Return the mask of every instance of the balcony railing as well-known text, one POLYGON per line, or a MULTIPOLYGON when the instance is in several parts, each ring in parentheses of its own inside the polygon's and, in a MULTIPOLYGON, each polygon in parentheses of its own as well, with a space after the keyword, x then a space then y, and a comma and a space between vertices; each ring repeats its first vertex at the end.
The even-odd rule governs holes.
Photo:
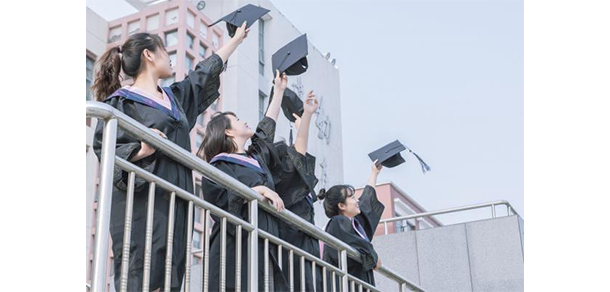
MULTIPOLYGON (((205 209, 205 219, 213 215, 221 219, 214 224, 221 224, 221 264, 220 283, 222 292, 226 281, 226 272, 236 272, 236 291, 254 291, 258 289, 258 239, 263 238, 265 254, 264 261, 268 261, 268 249, 270 244, 278 245, 278 257, 282 257, 282 249, 289 250, 289 267, 291 291, 295 291, 293 265, 296 256, 300 258, 301 272, 298 276, 304 279, 305 261, 310 261, 314 272, 316 265, 323 268, 323 287, 326 292, 327 281, 332 281, 332 292, 338 286, 342 292, 355 291, 380 291, 376 288, 347 273, 347 263, 348 257, 360 262, 360 255, 357 250, 287 210, 278 212, 255 191, 196 156, 155 133, 128 116, 112 107, 102 103, 89 101, 86 106, 87 117, 94 117, 105 123, 102 143, 100 165, 100 182, 92 274, 90 290, 94 292, 101 292, 105 289, 108 253, 110 212, 113 186, 113 171, 115 166, 129 172, 122 262, 120 291, 125 291, 127 284, 127 266, 129 262, 130 240, 134 190, 136 176, 150 183, 148 199, 144 269, 144 291, 148 291, 148 284, 150 276, 152 229, 155 188, 161 188, 171 193, 170 199, 164 291, 169 291, 171 278, 174 211, 176 200, 181 199, 188 202, 187 243, 186 254, 203 253, 204 276, 203 291, 208 291, 209 251, 210 235, 207 231, 211 226, 205 226, 203 249, 192 251, 193 216, 194 208, 205 209), (137 139, 147 143, 183 165, 230 190, 234 191, 248 201, 249 220, 245 221, 125 160, 115 156, 116 135, 119 128, 137 139), (263 209, 335 249, 339 252, 340 266, 336 267, 314 255, 308 253, 258 228, 257 220, 259 208, 263 209), (234 224, 236 229, 236 271, 226 271, 226 243, 227 222, 234 224), (242 231, 246 231, 248 235, 247 245, 248 255, 247 271, 242 271, 240 262, 242 250, 241 241, 242 231), (240 273, 248 273, 248 287, 240 287, 240 273), (327 274, 331 274, 331 279, 327 279, 327 274)), ((397 283, 397 291, 424 291, 419 286, 385 266, 382 266, 376 271, 397 283)), ((190 292, 191 262, 192 256, 187 256, 184 289, 190 292)), ((264 283, 266 292, 269 288, 269 271, 265 268, 264 283)), ((211 220, 204 220, 206 225, 211 220)))

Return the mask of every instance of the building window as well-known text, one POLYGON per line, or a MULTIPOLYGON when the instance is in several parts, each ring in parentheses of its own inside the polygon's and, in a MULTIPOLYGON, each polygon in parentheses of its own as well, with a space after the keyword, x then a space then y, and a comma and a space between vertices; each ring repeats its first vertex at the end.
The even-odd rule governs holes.
POLYGON ((264 23, 263 19, 258 21, 259 25, 259 46, 258 50, 259 56, 259 73, 260 75, 264 75, 264 64, 265 66, 264 59, 264 23))
POLYGON ((92 58, 88 56, 86 56, 86 100, 92 100, 92 94, 91 87, 93 83, 93 79, 94 69, 95 60, 92 58))
POLYGON ((199 33, 201 38, 203 39, 207 39, 207 31, 208 27, 202 22, 200 22, 199 33))
POLYGON ((178 8, 173 8, 175 9, 167 10, 165 16, 166 16, 165 21, 165 25, 167 26, 173 24, 178 23, 179 12, 178 8))
MULTIPOLYGON (((399 233, 409 231, 415 230, 415 225, 411 223, 407 220, 398 220, 400 221, 395 221, 395 233, 399 233)), ((403 215, 397 212, 395 212, 395 217, 398 217, 403 216, 403 215)))
POLYGON ((140 31, 140 21, 138 20, 133 22, 132 22, 128 24, 128 35, 131 35, 140 31))
POLYGON ((196 249, 201 249, 202 245, 201 244, 201 240, 202 234, 200 231, 196 231, 196 229, 193 233, 193 247, 196 249))
POLYGON ((201 58, 205 58, 206 50, 206 48, 203 43, 200 43, 199 48, 199 55, 201 58))
POLYGON ((147 31, 151 31, 155 30, 159 28, 159 15, 157 14, 150 16, 147 17, 147 24, 146 22, 147 31))
POLYGON ((194 41, 194 36, 193 36, 189 33, 187 33, 186 36, 186 44, 188 48, 193 49, 194 41))
POLYGON ((186 22, 188 26, 194 29, 195 15, 189 11, 187 11, 187 15, 186 22))
POLYGON ((185 71, 188 73, 192 68, 194 62, 193 57, 187 54, 185 60, 185 71))
MULTIPOLYGON (((201 185, 201 181, 200 179, 196 179, 195 186, 195 191, 194 195, 202 199, 203 199, 203 194, 201 185)), ((200 208, 196 206, 194 206, 194 214, 195 222, 201 223, 201 213, 202 213, 200 208)))
POLYGON ((175 69, 175 67, 177 63, 177 56, 175 51, 173 52, 171 52, 167 55, 169 55, 170 63, 170 64, 173 70, 174 67, 175 69))
POLYGON ((118 27, 111 28, 109 31, 108 43, 111 43, 119 41, 121 38, 121 26, 116 26, 118 27))
POLYGON ((175 75, 174 73, 171 77, 164 79, 163 78, 162 85, 164 87, 168 87, 175 82, 175 75))
POLYGON ((212 36, 212 43, 214 47, 214 48, 218 49, 219 43, 219 36, 217 34, 213 33, 212 36))
POLYGON ((263 119, 265 115, 265 100, 266 96, 263 92, 259 91, 259 121, 263 119))
POLYGON ((165 35, 165 43, 166 47, 170 47, 174 46, 178 44, 178 36, 177 31, 170 31, 172 32, 167 32, 165 35))

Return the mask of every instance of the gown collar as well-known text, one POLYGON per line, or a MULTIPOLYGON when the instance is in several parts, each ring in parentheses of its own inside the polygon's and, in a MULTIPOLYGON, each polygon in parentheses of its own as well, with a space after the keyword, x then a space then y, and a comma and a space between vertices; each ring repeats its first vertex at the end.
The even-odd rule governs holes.
POLYGON ((160 88, 163 93, 166 94, 170 101, 171 105, 171 110, 164 106, 160 104, 151 98, 134 91, 130 90, 124 87, 117 90, 106 99, 107 100, 117 96, 120 96, 138 103, 146 105, 157 109, 167 114, 176 120, 180 119, 179 113, 176 104, 175 97, 169 87, 160 88))
POLYGON ((261 173, 265 173, 265 172, 260 165, 254 154, 254 158, 244 155, 237 154, 233 153, 220 153, 212 158, 211 163, 218 161, 224 161, 233 163, 241 165, 255 170, 261 173))

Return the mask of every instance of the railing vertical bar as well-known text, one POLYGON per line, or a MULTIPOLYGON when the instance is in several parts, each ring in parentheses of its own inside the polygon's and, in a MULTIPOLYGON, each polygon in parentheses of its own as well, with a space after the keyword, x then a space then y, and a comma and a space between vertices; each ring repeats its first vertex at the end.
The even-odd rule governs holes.
POLYGON ((493 203, 491 206, 492 216, 492 218, 496 218, 496 213, 495 206, 493 203))
POLYGON ((406 292, 407 290, 406 284, 401 282, 400 284, 399 282, 399 288, 400 290, 398 291, 402 292, 406 292))
POLYGON ((269 292, 269 241, 266 237, 264 240, 264 290, 265 292, 269 292))
POLYGON ((325 265, 322 270, 323 270, 322 276, 323 278, 322 277, 323 287, 323 292, 327 292, 327 277, 326 273, 327 273, 325 265))
POLYGON ((191 264, 192 266, 192 243, 193 237, 192 239, 193 227, 193 215, 194 209, 193 201, 189 201, 188 205, 187 230, 187 235, 186 258, 186 267, 184 285, 184 292, 190 292, 191 264))
POLYGON ((156 185, 153 181, 149 185, 148 201, 147 206, 146 233, 145 246, 144 266, 143 279, 143 283, 142 287, 144 292, 149 292, 151 262, 152 242, 153 231, 154 209, 156 185))
POLYGON ((293 250, 290 250, 289 253, 289 276, 290 292, 294 292, 294 254, 293 250))
POLYGON ((168 233, 166 253, 165 266, 165 285, 164 292, 170 292, 171 284, 172 257, 173 253, 173 245, 175 214, 175 205, 176 195, 173 191, 170 198, 169 214, 168 223, 168 233))
POLYGON ((134 191, 135 177, 135 172, 129 172, 128 178, 127 195, 125 211, 125 216, 123 237, 123 241, 121 261, 121 265, 120 292, 126 292, 127 290, 128 279, 130 252, 130 246, 131 236, 133 208, 134 191))
POLYGON ((301 256, 300 263, 300 287, 301 291, 305 291, 305 257, 303 256, 301 256))
POLYGON ((236 273, 235 280, 236 278, 235 288, 236 286, 235 291, 237 292, 241 291, 241 268, 242 260, 241 262, 242 246, 242 226, 237 224, 236 229, 236 263, 235 267, 236 269, 236 273))
POLYGON ((352 280, 351 283, 351 291, 354 292, 355 292, 355 281, 352 280))
POLYGON ((333 270, 331 274, 332 280, 332 292, 336 292, 336 275, 334 271, 333 270))
POLYGON ((282 245, 278 245, 278 264, 280 269, 283 269, 282 256, 282 245))
POLYGON ((348 276, 347 257, 347 251, 344 249, 339 252, 340 254, 340 258, 342 274, 342 291, 344 292, 348 292, 348 276))
POLYGON ((210 243, 211 229, 211 225, 210 210, 206 209, 204 215, 204 223, 205 225, 203 229, 204 233, 204 252, 203 259, 204 257, 203 278, 203 292, 209 292, 209 251, 210 243))
POLYGON ((251 200, 249 203, 249 222, 253 225, 254 229, 250 233, 248 244, 248 252, 249 257, 248 268, 248 291, 256 291, 259 289, 258 284, 258 200, 251 200))
POLYGON ((359 284, 359 292, 363 292, 363 288, 362 284, 359 284))
POLYGON ((221 249, 220 272, 220 291, 222 292, 226 291, 226 251, 227 233, 226 235, 227 229, 227 220, 224 216, 221 220, 221 240, 220 245, 221 249))
POLYGON ((118 123, 116 118, 110 118, 105 123, 101 150, 99 196, 97 209, 96 228, 92 273, 91 288, 91 292, 101 292, 106 291, 106 276, 108 260, 108 248, 104 248, 108 245, 109 239, 109 229, 113 187, 113 178, 116 142, 117 128, 118 123))
MULTIPOLYGON (((384 227, 385 235, 389 234, 388 233, 388 226, 387 222, 384 222, 384 227)), ((396 233, 396 230, 395 231, 396 233)))
POLYGON ((316 292, 316 265, 315 261, 312 261, 312 283, 313 291, 316 292))

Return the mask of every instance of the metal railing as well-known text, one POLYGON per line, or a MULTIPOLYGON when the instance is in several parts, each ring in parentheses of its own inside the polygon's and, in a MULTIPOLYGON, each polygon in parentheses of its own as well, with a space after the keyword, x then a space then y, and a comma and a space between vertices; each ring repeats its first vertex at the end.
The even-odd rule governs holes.
MULTIPOLYGON (((236 291, 241 291, 241 272, 247 272, 248 282, 247 292, 258 290, 258 239, 263 238, 265 251, 273 244, 277 245, 280 259, 282 248, 289 251, 290 271, 290 290, 294 291, 293 263, 295 255, 301 258, 301 284, 304 285, 305 261, 311 262, 313 280, 316 275, 316 266, 323 267, 323 289, 327 290, 327 281, 332 281, 331 291, 335 291, 337 277, 340 283, 340 292, 355 291, 357 286, 359 291, 380 291, 376 288, 348 274, 347 263, 348 256, 361 263, 360 255, 357 250, 289 211, 278 212, 255 191, 196 156, 155 133, 128 116, 112 107, 102 103, 89 101, 86 106, 87 116, 96 118, 105 123, 101 150, 100 169, 100 183, 92 275, 91 292, 103 292, 106 282, 106 268, 108 253, 110 210, 113 187, 113 171, 115 166, 129 172, 124 235, 120 291, 126 291, 134 190, 134 184, 136 176, 150 183, 148 198, 148 207, 146 229, 143 290, 147 292, 150 276, 153 216, 155 188, 161 188, 171 193, 170 199, 164 291, 170 291, 174 216, 174 211, 177 197, 188 202, 187 243, 187 255, 184 287, 186 292, 190 290, 191 265, 191 254, 196 253, 203 253, 203 291, 208 291, 209 275, 210 215, 214 215, 221 219, 214 224, 221 224, 221 237, 220 290, 224 291, 226 281, 226 242, 227 222, 234 224, 236 229, 236 291), (115 156, 116 137, 118 128, 137 139, 147 143, 183 165, 202 174, 209 179, 237 193, 248 201, 249 221, 245 221, 125 160, 115 156), (340 266, 336 267, 314 255, 308 253, 258 228, 258 211, 260 207, 279 218, 292 224, 302 231, 332 247, 339 252, 340 266), (195 207, 205 210, 204 225, 204 247, 200 250, 192 251, 193 213, 195 207), (242 230, 248 232, 247 249, 248 253, 247 271, 241 271, 241 238, 242 230), (327 271, 331 274, 331 280, 327 279, 327 271)), ((424 291, 419 286, 384 265, 376 271, 398 284, 398 291, 424 291)), ((264 283, 265 291, 269 291, 269 273, 265 268, 264 283)), ((264 253, 264 261, 268 262, 268 252, 264 253)))
POLYGON ((415 214, 385 219, 380 220, 380 224, 384 224, 384 231, 387 236, 388 232, 388 224, 391 223, 400 221, 402 222, 411 219, 415 220, 415 225, 416 231, 419 225, 418 222, 422 217, 427 217, 444 214, 459 212, 469 210, 485 208, 491 207, 492 218, 496 218, 496 206, 501 205, 506 206, 507 210, 507 216, 515 215, 519 216, 512 205, 506 200, 499 200, 501 201, 496 201, 465 206, 458 207, 446 209, 415 214))

